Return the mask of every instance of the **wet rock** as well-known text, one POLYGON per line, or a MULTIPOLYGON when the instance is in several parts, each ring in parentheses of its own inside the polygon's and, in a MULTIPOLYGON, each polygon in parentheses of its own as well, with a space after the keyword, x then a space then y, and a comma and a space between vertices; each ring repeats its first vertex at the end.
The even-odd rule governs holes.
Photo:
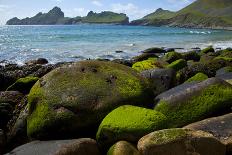
POLYGON ((155 47, 154 48, 150 48, 143 51, 143 53, 166 53, 166 51, 164 49, 155 47))
POLYGON ((127 66, 132 67, 133 62, 132 61, 132 60, 116 59, 112 61, 112 62, 120 64, 127 66))
POLYGON ((140 155, 139 151, 131 144, 128 142, 124 141, 120 141, 118 142, 111 147, 108 152, 107 155, 140 155))
POLYGON ((150 80, 151 86, 153 89, 154 94, 157 95, 171 88, 175 85, 175 76, 176 72, 172 69, 151 69, 153 70, 149 70, 141 72, 141 76, 145 77, 146 78, 150 80))
POLYGON ((226 147, 218 140, 211 134, 206 132, 200 131, 196 131, 185 129, 168 129, 164 130, 156 131, 145 136, 139 140, 138 144, 138 148, 141 153, 141 154, 148 155, 169 155, 173 154, 182 155, 215 155, 225 155, 226 147))
POLYGON ((27 61, 25 64, 30 65, 34 65, 38 64, 43 65, 48 63, 48 60, 44 58, 37 58, 39 59, 27 61))
POLYGON ((29 115, 27 123, 27 132, 30 137, 42 139, 47 139, 69 137, 76 137, 86 135, 89 137, 96 133, 97 128, 104 117, 112 110, 122 105, 129 104, 149 106, 153 103, 153 95, 151 90, 148 85, 148 81, 140 76, 139 74, 129 67, 111 62, 89 61, 83 61, 60 67, 47 74, 38 81, 32 88, 28 97, 29 107, 29 115))
POLYGON ((36 154, 43 155, 69 155, 73 154, 84 155, 100 155, 98 147, 95 140, 94 140, 87 138, 84 138, 80 139, 67 140, 41 141, 34 141, 16 148, 7 154, 6 155, 16 154, 17 155, 38 155, 36 154))
POLYGON ((154 100, 159 102, 155 107, 154 110, 158 111, 166 115, 169 121, 169 127, 182 127, 185 125, 213 116, 227 113, 232 105, 232 85, 231 85, 223 80, 215 78, 211 78, 201 82, 186 83, 173 88, 157 96, 154 100))
POLYGON ((118 50, 116 51, 114 52, 116 53, 125 53, 122 51, 118 50))
POLYGON ((210 133, 220 140, 221 142, 227 146, 227 153, 228 155, 232 154, 232 123, 231 121, 232 117, 232 113, 217 117, 206 119, 186 126, 183 128, 195 130, 200 130, 205 131, 210 133))

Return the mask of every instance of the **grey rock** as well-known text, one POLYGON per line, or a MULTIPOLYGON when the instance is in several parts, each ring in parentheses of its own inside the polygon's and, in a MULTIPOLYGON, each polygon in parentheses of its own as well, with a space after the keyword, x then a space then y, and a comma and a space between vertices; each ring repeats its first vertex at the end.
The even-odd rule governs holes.
POLYGON ((216 77, 224 80, 231 80, 232 78, 232 67, 226 67, 219 69, 216 73, 216 77))
POLYGON ((5 155, 76 155, 74 154, 83 155, 98 155, 100 154, 99 151, 96 141, 88 138, 81 138, 83 139, 65 140, 43 141, 34 141, 16 148, 10 152, 5 155))
POLYGON ((175 80, 175 76, 176 72, 172 69, 154 69, 150 70, 142 71, 141 76, 147 78, 151 81, 151 86, 153 89, 154 94, 157 95, 173 87, 174 85, 175 80))
POLYGON ((200 130, 205 131, 210 133, 220 140, 221 142, 227 146, 227 155, 232 154, 232 121, 231 123, 232 117, 232 113, 224 115, 223 116, 215 117, 207 119, 197 122, 191 124, 184 127, 184 128, 189 129, 196 130, 200 130))

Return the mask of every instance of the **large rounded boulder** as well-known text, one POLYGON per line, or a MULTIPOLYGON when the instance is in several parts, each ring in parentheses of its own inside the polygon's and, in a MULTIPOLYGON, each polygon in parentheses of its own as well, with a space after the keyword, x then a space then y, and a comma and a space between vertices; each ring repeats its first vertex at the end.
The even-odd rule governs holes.
POLYGON ((138 143, 138 150, 139 150, 141 154, 146 155, 225 155, 226 149, 225 145, 224 145, 210 133, 204 132, 199 130, 199 131, 184 129, 180 129, 176 128, 178 129, 167 129, 153 132, 141 138, 138 143))
POLYGON ((122 105, 129 104, 145 106, 151 106, 153 97, 151 90, 148 87, 146 80, 139 76, 137 72, 130 68, 116 63, 95 61, 83 61, 63 66, 54 70, 43 77, 33 86, 28 97, 29 107, 29 116, 27 122, 27 130, 28 136, 41 139, 42 138, 56 138, 80 136, 86 135, 95 134, 98 126, 103 118, 112 110, 122 105))

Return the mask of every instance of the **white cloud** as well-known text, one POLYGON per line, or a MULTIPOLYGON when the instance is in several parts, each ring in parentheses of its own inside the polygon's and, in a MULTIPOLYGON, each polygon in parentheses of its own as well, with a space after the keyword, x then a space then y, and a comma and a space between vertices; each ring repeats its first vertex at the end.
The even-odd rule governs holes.
POLYGON ((104 5, 99 1, 96 0, 92 1, 92 4, 97 6, 100 7, 104 5))
POLYGON ((111 9, 113 12, 122 13, 123 13, 127 14, 130 18, 130 20, 138 19, 141 18, 149 13, 150 13, 154 10, 148 9, 142 9, 135 5, 136 4, 130 3, 124 4, 120 3, 116 3, 111 5, 111 9))
POLYGON ((51 0, 55 2, 56 2, 60 3, 64 0, 51 0))

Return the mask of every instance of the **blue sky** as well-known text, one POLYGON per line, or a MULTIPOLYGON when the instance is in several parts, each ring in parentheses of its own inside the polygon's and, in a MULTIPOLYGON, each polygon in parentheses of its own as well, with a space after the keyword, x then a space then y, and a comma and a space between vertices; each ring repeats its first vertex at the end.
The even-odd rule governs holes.
POLYGON ((130 18, 130 20, 137 19, 142 17, 149 13, 153 12, 158 8, 168 9, 169 10, 176 11, 186 6, 195 0, 0 0, 0 24, 4 24, 9 19, 13 17, 17 17, 22 18, 29 17, 33 16, 39 12, 47 12, 55 6, 60 7, 67 17, 84 16, 91 10, 96 12, 107 11, 112 11, 120 13, 126 13, 130 18))

